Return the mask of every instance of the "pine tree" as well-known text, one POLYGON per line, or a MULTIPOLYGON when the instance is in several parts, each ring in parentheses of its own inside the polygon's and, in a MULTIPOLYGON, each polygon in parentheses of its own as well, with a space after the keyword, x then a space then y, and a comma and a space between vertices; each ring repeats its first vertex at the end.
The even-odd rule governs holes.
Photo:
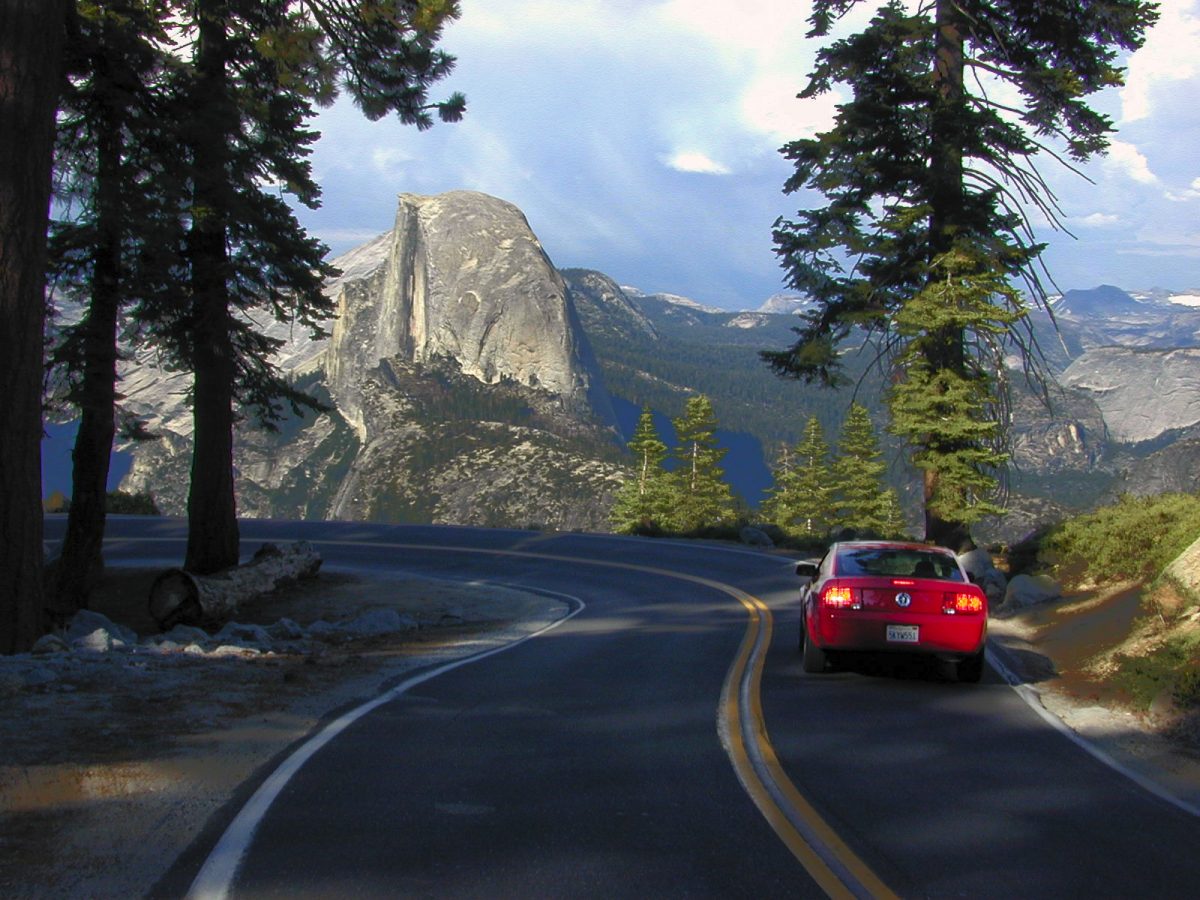
POLYGON ((662 467, 668 447, 658 436, 649 407, 643 407, 634 435, 628 445, 634 456, 635 466, 633 477, 625 481, 618 493, 610 516, 615 530, 623 533, 660 531, 669 517, 669 486, 666 470, 662 467))
POLYGON ((819 419, 812 415, 807 421, 803 438, 792 451, 785 451, 789 463, 776 471, 775 482, 769 502, 769 519, 790 534, 806 537, 814 537, 827 534, 833 518, 833 488, 828 446, 819 419))
MULTIPOLYGON (((972 524, 987 515, 1001 514, 1002 509, 988 499, 998 491, 998 471, 1008 459, 1003 447, 1004 432, 1001 423, 1008 413, 996 402, 1004 393, 993 388, 995 377, 979 365, 965 365, 959 369, 932 369, 926 347, 933 333, 957 329, 971 333, 980 341, 998 341, 1018 316, 992 303, 991 298, 1015 292, 992 274, 968 274, 979 270, 959 253, 951 253, 936 263, 940 278, 929 283, 896 317, 896 331, 908 341, 898 360, 902 375, 890 391, 891 431, 914 446, 913 463, 928 474, 937 473, 925 499, 930 513, 941 520, 972 524)), ((973 353, 967 358, 978 361, 984 354, 973 353)))
POLYGON ((42 436, 42 390, 46 244, 56 108, 63 74, 64 49, 72 4, 64 0, 6 0, 0 4, 0 330, 5 346, 0 356, 0 654, 27 650, 42 632, 44 607, 40 444, 42 436))
POLYGON ((853 402, 843 424, 838 443, 837 454, 832 464, 832 476, 836 527, 850 529, 860 534, 884 535, 892 524, 886 508, 884 475, 886 468, 873 424, 865 407, 853 402))
MULTIPOLYGON (((994 286, 1023 281, 1036 303, 1046 299, 1038 267, 1043 245, 1033 238, 1033 217, 1058 225, 1061 211, 1036 166, 1040 152, 1079 162, 1105 150, 1113 123, 1084 102, 1092 92, 1123 83, 1115 50, 1137 48, 1157 15, 1154 4, 1137 0, 1049 3, 1038 0, 931 0, 910 13, 910 5, 893 0, 882 7, 863 31, 823 48, 801 98, 817 97, 841 82, 852 90, 830 131, 782 148, 796 168, 784 190, 817 189, 827 202, 776 223, 774 241, 791 286, 816 301, 791 348, 762 354, 777 373, 831 386, 841 380, 838 346, 856 330, 878 333, 883 354, 906 349, 918 335, 897 336, 896 315, 943 275, 938 269, 950 253, 973 267, 955 276, 994 286), (1017 101, 995 99, 1003 90, 1020 97, 1017 101)), ((929 389, 944 390, 948 381, 974 380, 979 371, 1000 372, 1006 352, 1017 352, 1035 369, 1038 357, 1020 324, 1026 301, 1015 292, 997 290, 987 299, 999 312, 922 325, 912 353, 922 356, 929 389), (988 329, 999 320, 1007 322, 1003 340, 992 340, 988 329)), ((944 460, 972 466, 971 453, 985 448, 967 429, 959 430, 956 446, 916 447, 925 464, 926 537, 952 544, 966 536, 965 521, 942 515, 971 506, 944 498, 961 493, 963 478, 944 490, 939 484, 944 460)), ((811 36, 826 37, 834 22, 861 0, 815 0, 811 36)), ((942 408, 954 417, 971 418, 974 407, 948 392, 942 408)), ((991 396, 983 406, 1002 406, 1003 397, 991 396)))
POLYGON ((711 402, 705 395, 697 395, 687 400, 684 415, 674 420, 677 445, 672 455, 679 465, 672 473, 673 492, 671 514, 672 523, 678 531, 691 532, 729 522, 734 519, 734 504, 731 489, 724 480, 724 470, 719 466, 727 451, 719 447, 716 440, 717 422, 711 402))
POLYGON ((307 158, 316 134, 305 127, 317 103, 327 104, 344 88, 369 118, 395 113, 403 122, 429 128, 434 109, 444 122, 460 119, 465 101, 457 93, 442 103, 427 103, 427 88, 450 72, 454 58, 435 49, 444 23, 458 16, 458 4, 444 0, 307 0, 303 3, 244 0, 196 0, 174 6, 179 42, 191 48, 190 64, 180 70, 177 83, 180 166, 188 178, 190 195, 180 214, 188 221, 182 256, 187 273, 180 309, 147 318, 150 331, 179 367, 193 373, 194 446, 188 507, 189 531, 185 568, 205 574, 237 564, 239 545, 232 461, 235 402, 270 427, 288 404, 296 411, 316 402, 285 383, 270 359, 278 344, 255 329, 251 314, 270 315, 318 333, 333 309, 320 287, 332 270, 323 260, 327 248, 306 234, 279 193, 280 188, 310 208, 320 203, 307 158))
POLYGON ((56 617, 62 620, 86 605, 88 588, 101 568, 108 474, 116 428, 118 337, 122 309, 136 303, 166 302, 178 272, 170 264, 178 233, 175 211, 179 198, 172 160, 174 142, 165 122, 164 72, 174 59, 163 49, 162 7, 139 0, 78 3, 68 62, 70 76, 59 114, 57 208, 65 213, 51 227, 50 270, 56 292, 84 304, 82 319, 64 330, 50 357, 65 401, 80 411, 73 453, 72 497, 52 605, 56 617))

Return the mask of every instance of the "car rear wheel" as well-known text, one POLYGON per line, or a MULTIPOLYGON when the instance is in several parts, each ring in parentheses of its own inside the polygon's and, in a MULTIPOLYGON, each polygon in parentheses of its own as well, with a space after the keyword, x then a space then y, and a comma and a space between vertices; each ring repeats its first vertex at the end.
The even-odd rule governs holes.
POLYGON ((808 638, 806 632, 802 626, 801 637, 802 667, 806 673, 822 673, 826 670, 828 660, 824 651, 808 638))
POLYGON ((982 648, 978 653, 958 661, 956 665, 956 677, 959 682, 966 683, 978 683, 981 679, 984 663, 985 652, 982 648))

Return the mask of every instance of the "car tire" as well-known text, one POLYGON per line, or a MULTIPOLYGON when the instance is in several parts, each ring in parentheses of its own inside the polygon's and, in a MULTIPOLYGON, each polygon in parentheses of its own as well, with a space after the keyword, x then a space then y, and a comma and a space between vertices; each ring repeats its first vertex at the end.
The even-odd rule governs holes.
POLYGON ((811 640, 807 636, 806 632, 802 628, 801 639, 802 665, 804 672, 812 674, 822 673, 826 670, 828 661, 824 651, 811 640))
POLYGON ((984 664, 985 652, 982 648, 978 653, 960 660, 956 663, 956 679, 961 683, 978 683, 981 679, 984 664))

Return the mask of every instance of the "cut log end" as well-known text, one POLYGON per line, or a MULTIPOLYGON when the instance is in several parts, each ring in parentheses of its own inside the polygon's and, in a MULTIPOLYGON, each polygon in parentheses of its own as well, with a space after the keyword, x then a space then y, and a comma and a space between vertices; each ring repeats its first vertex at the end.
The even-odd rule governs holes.
POLYGON ((284 549, 269 544, 263 546, 249 563, 211 576, 198 576, 181 569, 168 570, 157 577, 151 587, 149 601, 150 612, 161 629, 168 630, 176 624, 206 625, 227 621, 237 610, 240 604, 267 593, 284 584, 316 575, 321 565, 321 557, 308 542, 300 541, 284 549))
POLYGON ((193 622, 202 617, 202 608, 200 602, 200 588, 195 577, 190 573, 182 569, 171 569, 159 575, 152 583, 149 594, 149 611, 161 629, 165 631, 180 623, 193 622))

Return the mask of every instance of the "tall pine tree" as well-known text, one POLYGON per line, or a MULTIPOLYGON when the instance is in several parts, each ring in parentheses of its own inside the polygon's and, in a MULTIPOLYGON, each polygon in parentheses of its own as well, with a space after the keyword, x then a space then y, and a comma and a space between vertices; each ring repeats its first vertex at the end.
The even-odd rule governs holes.
POLYGON ((635 467, 632 477, 626 480, 618 492, 611 515, 611 520, 616 531, 625 533, 661 531, 669 515, 669 482, 663 465, 668 447, 658 436, 649 407, 644 407, 628 447, 633 454, 635 467))
MULTIPOLYGON (((1036 301, 1045 297, 1037 266, 1044 245, 1035 240, 1029 210, 1057 225, 1061 213, 1036 164, 1043 151, 1079 162, 1105 150, 1113 123, 1085 103, 1091 93, 1122 83, 1116 52, 1136 48, 1156 16, 1155 4, 1136 0, 1048 3, 1037 0, 928 0, 916 6, 893 0, 882 7, 863 31, 822 48, 802 98, 816 97, 843 83, 852 90, 830 131, 782 148, 796 168, 784 190, 816 189, 827 202, 776 224, 775 243, 791 286, 815 300, 792 348, 762 354, 777 373, 829 385, 840 380, 838 347, 856 328, 877 333, 886 352, 908 347, 921 358, 927 388, 944 392, 943 409, 957 419, 970 419, 978 412, 977 398, 951 392, 947 381, 980 383, 977 372, 999 372, 1005 351, 1015 350, 1034 366, 1037 357, 1020 323, 1025 307, 1021 295, 999 289, 988 299, 1001 313, 930 321, 916 334, 897 335, 896 315, 938 279, 948 254, 971 267, 954 273, 980 287, 1022 281, 1036 301), (1005 341, 988 339, 991 324, 1007 320, 1005 341), (1019 101, 998 101, 1001 92, 1011 92, 1019 101)), ((963 478, 944 488, 942 460, 974 467, 972 454, 992 441, 956 427, 957 437, 934 448, 917 443, 925 468, 926 537, 943 543, 956 544, 966 538, 966 522, 957 515, 972 505, 965 500, 943 501, 962 492, 963 478)), ((811 36, 827 37, 834 22, 862 0, 814 0, 811 36)), ((922 433, 915 423, 898 423, 902 432, 920 442, 922 433)), ((998 460, 985 453, 984 468, 998 460)), ((984 406, 1003 404, 994 395, 984 406)))
POLYGON ((886 497, 887 488, 884 478, 886 467, 875 430, 866 407, 854 402, 848 412, 840 433, 836 455, 831 466, 835 513, 834 520, 836 527, 850 529, 861 535, 885 536, 893 524, 886 497))
POLYGON ((136 0, 79 1, 68 57, 70 78, 60 107, 56 199, 61 216, 52 226, 50 264, 53 288, 62 298, 83 304, 81 320, 64 330, 51 355, 64 400, 78 410, 79 420, 73 452, 72 495, 52 606, 57 618, 65 618, 86 604, 88 588, 102 566, 106 490, 116 427, 118 339, 122 310, 136 302, 149 305, 169 301, 178 272, 174 254, 179 234, 176 212, 179 200, 172 133, 168 123, 165 72, 176 61, 167 51, 162 21, 166 4, 136 0))
POLYGON ((46 248, 56 108, 64 73, 64 48, 73 5, 67 0, 3 0, 0 4, 0 331, 6 346, 0 357, 0 654, 27 650, 43 631, 43 566, 40 445, 42 436, 43 338, 45 316, 46 248))
POLYGON ((672 473, 673 490, 671 516, 674 527, 681 532, 690 532, 731 522, 734 518, 734 504, 731 489, 724 480, 724 470, 719 466, 727 451, 719 446, 716 439, 717 422, 711 402, 704 394, 688 398, 683 416, 674 420, 677 444, 672 455, 678 465, 672 473))
POLYGON ((775 484, 768 505, 768 518, 788 533, 803 537, 818 537, 827 533, 833 521, 833 486, 828 447, 819 418, 811 415, 807 421, 802 439, 788 454, 788 465, 780 467, 775 474, 775 484))
POLYGON ((251 313, 270 315, 318 331, 333 309, 320 284, 333 271, 322 261, 327 249, 304 232, 278 190, 311 207, 320 201, 307 158, 316 134, 305 127, 316 103, 327 104, 344 88, 371 119, 395 112, 402 122, 429 128, 435 111, 445 122, 460 119, 465 101, 457 93, 442 103, 428 103, 427 88, 450 72, 454 58, 435 49, 444 23, 458 16, 458 4, 444 0, 272 0, 195 0, 175 5, 178 37, 192 52, 178 84, 181 164, 189 179, 190 194, 182 212, 188 223, 183 255, 187 274, 181 307, 153 323, 152 331, 180 367, 193 373, 194 446, 188 507, 189 529, 186 568, 203 574, 237 565, 239 548, 232 460, 235 402, 251 410, 268 426, 284 411, 281 403, 312 405, 311 399, 287 386, 270 360, 278 345, 253 327, 251 313))

